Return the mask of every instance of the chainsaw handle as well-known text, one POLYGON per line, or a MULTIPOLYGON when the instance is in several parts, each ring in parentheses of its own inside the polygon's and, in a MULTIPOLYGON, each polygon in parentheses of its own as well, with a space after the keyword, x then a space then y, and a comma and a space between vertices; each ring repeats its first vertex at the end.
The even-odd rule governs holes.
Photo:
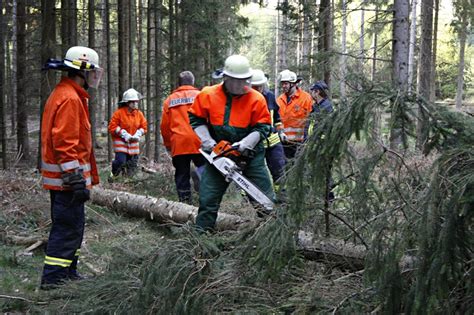
POLYGON ((232 146, 228 149, 223 151, 214 157, 214 159, 224 156, 225 156, 225 154, 229 153, 229 152, 238 150, 238 146, 232 146))

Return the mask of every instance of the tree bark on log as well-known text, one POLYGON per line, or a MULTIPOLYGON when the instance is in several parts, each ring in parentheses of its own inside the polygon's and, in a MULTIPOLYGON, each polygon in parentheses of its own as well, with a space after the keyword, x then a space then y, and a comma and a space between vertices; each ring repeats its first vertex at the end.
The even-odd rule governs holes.
MULTIPOLYGON (((178 202, 170 201, 163 198, 156 198, 149 196, 145 196, 95 187, 91 194, 91 202, 98 205, 103 206, 120 213, 136 217, 140 217, 159 222, 164 223, 184 224, 190 222, 194 223, 198 210, 196 207, 178 202)), ((219 212, 216 224, 216 229, 221 231, 224 230, 235 230, 239 228, 244 224, 251 222, 238 216, 219 212)))
POLYGON ((306 259, 329 263, 335 267, 338 267, 354 271, 364 269, 364 262, 367 251, 363 245, 356 245, 339 240, 333 239, 314 239, 313 234, 299 230, 298 235, 297 242, 301 252, 306 259))

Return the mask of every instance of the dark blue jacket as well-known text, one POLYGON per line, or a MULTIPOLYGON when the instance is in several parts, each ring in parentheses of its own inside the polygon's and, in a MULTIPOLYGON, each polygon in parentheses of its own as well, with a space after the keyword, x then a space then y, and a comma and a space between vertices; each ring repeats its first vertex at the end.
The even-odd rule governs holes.
POLYGON ((311 110, 310 118, 307 123, 305 127, 305 140, 307 138, 311 122, 313 124, 312 130, 316 130, 317 127, 320 120, 321 120, 321 116, 323 116, 326 114, 332 113, 334 110, 332 104, 329 99, 325 98, 318 103, 315 102, 312 107, 312 112, 311 110))
POLYGON ((267 90, 266 90, 262 92, 267 102, 268 110, 271 112, 273 109, 272 126, 272 132, 276 132, 274 127, 275 125, 276 124, 281 122, 281 120, 279 112, 279 107, 276 101, 275 96, 271 91, 267 90))
POLYGON ((312 113, 314 113, 319 114, 323 112, 326 113, 330 113, 334 111, 332 104, 329 100, 330 99, 325 98, 318 103, 314 103, 312 109, 312 113))

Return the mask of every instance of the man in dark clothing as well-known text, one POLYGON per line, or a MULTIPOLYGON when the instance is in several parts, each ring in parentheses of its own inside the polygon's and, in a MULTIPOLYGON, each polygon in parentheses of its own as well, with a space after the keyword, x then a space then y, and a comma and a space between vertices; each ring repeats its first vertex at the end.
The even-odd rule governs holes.
POLYGON ((272 176, 274 187, 277 188, 277 180, 283 175, 286 162, 284 152, 277 129, 279 126, 282 127, 278 104, 276 102, 275 95, 265 87, 268 80, 262 70, 254 69, 251 80, 252 88, 261 93, 265 98, 272 121, 272 127, 270 136, 264 141, 266 162, 272 176))
MULTIPOLYGON (((318 124, 324 116, 334 111, 333 105, 328 98, 328 93, 327 95, 328 88, 327 84, 323 81, 316 81, 310 88, 310 93, 315 103, 313 104, 309 122, 306 129, 309 129, 308 133, 311 134, 312 130, 316 130, 318 124)), ((332 202, 335 197, 333 191, 332 192, 333 180, 329 174, 327 182, 327 189, 326 202, 332 202)), ((330 174, 330 167, 328 171, 330 174)))
POLYGON ((313 105, 312 112, 318 114, 323 112, 330 113, 334 111, 333 106, 328 97, 327 93, 328 87, 324 81, 318 81, 312 85, 310 89, 311 91, 310 93, 315 102, 313 105))

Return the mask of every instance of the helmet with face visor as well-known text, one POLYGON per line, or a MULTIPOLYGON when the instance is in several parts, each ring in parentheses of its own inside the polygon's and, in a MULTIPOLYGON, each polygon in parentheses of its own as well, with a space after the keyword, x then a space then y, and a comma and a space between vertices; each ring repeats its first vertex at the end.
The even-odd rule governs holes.
POLYGON ((224 79, 224 85, 226 89, 230 94, 235 95, 241 95, 245 94, 250 91, 251 87, 250 79, 252 76, 252 70, 250 67, 249 61, 246 57, 239 55, 232 55, 227 58, 225 62, 223 71, 224 79))

